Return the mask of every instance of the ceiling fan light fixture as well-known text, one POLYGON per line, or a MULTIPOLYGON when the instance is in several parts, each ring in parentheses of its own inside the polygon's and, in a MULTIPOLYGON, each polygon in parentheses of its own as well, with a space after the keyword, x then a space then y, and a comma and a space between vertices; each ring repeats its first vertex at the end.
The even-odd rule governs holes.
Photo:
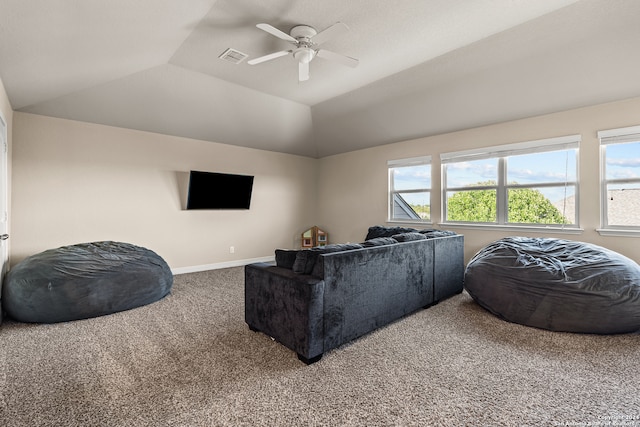
POLYGON ((301 63, 309 63, 315 56, 316 52, 312 49, 308 47, 300 47, 293 52, 293 55, 296 60, 301 63))

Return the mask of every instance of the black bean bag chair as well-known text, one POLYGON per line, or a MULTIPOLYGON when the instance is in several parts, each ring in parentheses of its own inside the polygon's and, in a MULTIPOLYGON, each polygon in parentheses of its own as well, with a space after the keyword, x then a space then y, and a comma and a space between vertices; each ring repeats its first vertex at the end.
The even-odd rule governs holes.
POLYGON ((478 304, 503 319, 515 323, 555 331, 602 334, 628 333, 640 331, 640 266, 632 260, 618 253, 593 244, 552 238, 509 237, 491 243, 478 252, 469 262, 466 269, 464 287, 478 304))
POLYGON ((149 249, 122 242, 105 241, 71 245, 45 251, 25 259, 12 268, 7 275, 2 290, 2 304, 7 315, 16 320, 24 322, 50 323, 82 319, 104 315, 137 307, 157 301, 169 293, 173 283, 173 276, 167 263, 158 255, 149 249))

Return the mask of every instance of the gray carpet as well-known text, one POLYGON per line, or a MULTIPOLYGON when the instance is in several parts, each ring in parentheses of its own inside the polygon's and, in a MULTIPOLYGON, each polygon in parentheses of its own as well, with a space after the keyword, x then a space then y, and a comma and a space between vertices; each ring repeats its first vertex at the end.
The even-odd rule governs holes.
POLYGON ((50 325, 21 324, 7 320, 0 328, 0 426, 371 426, 547 426, 570 425, 640 425, 640 369, 640 335, 599 336, 556 333, 503 322, 477 306, 465 293, 415 314, 326 354, 319 363, 305 367, 293 353, 265 335, 249 331, 243 320, 243 272, 242 267, 176 276, 172 294, 155 304, 98 318, 50 325))

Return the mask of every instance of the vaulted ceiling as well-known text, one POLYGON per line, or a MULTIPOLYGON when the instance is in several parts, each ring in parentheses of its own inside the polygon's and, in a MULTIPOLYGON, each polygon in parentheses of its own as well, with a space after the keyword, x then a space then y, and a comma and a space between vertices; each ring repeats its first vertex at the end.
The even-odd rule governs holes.
POLYGON ((313 157, 321 157, 393 142, 622 99, 640 96, 640 1, 634 0, 275 0, 1 0, 0 5, 0 75, 14 110, 313 157), (250 66, 248 60, 273 52, 291 49, 291 44, 255 27, 265 22, 286 33, 297 24, 311 25, 320 32, 340 21, 351 29, 323 43, 321 48, 359 59, 356 69, 317 56, 310 63, 310 80, 299 83, 297 61, 290 55, 250 66), (218 58, 229 47, 249 56, 238 64, 218 58))

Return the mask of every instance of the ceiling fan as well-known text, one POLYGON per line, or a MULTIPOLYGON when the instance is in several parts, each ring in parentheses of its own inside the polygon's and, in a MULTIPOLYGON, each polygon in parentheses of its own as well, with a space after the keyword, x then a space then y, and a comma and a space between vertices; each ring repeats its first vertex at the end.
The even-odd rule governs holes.
POLYGON ((324 49, 319 49, 318 46, 327 41, 339 35, 346 33, 349 29, 346 24, 339 22, 318 33, 313 27, 305 25, 299 25, 292 28, 289 35, 280 30, 268 24, 264 23, 256 24, 258 28, 274 36, 293 44, 295 47, 289 50, 284 50, 265 55, 248 61, 248 64, 253 65, 272 60, 290 54, 298 61, 298 80, 302 82, 309 79, 309 64, 315 56, 334 61, 353 68, 358 66, 359 60, 324 49))

